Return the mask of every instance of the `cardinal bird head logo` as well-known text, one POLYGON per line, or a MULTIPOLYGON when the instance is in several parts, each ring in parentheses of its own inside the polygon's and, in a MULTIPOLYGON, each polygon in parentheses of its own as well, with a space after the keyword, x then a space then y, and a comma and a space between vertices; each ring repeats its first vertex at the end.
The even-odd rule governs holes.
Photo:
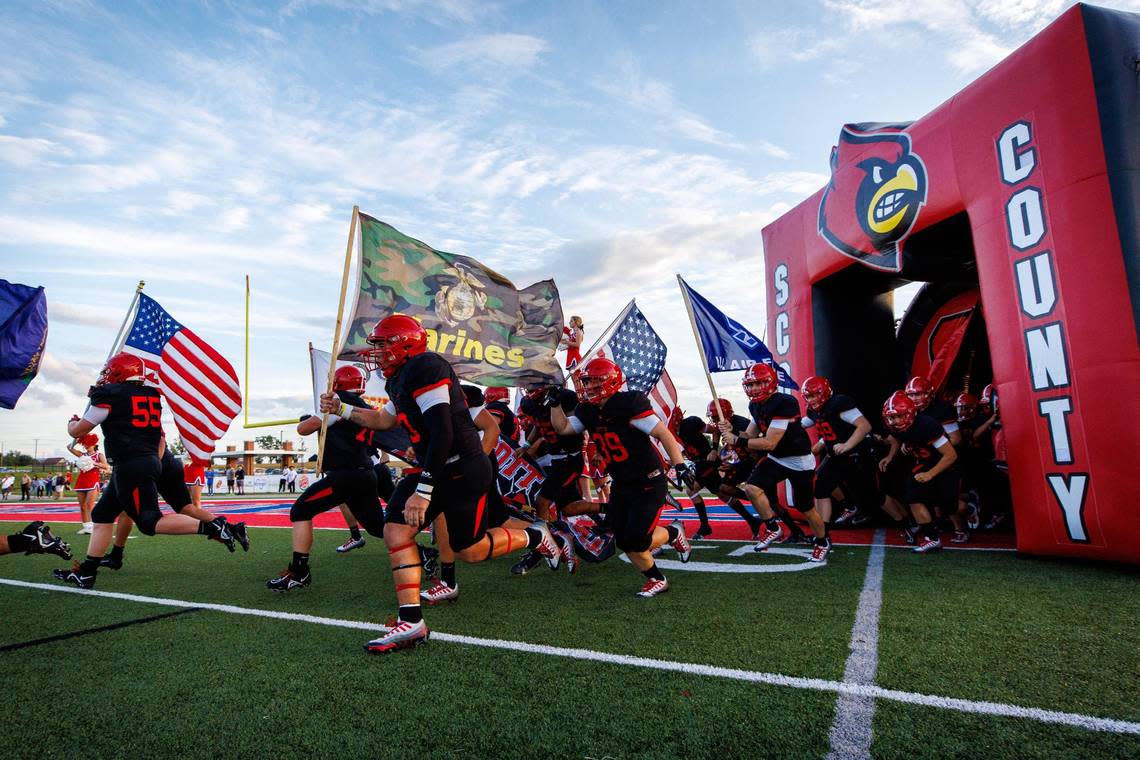
POLYGON ((837 251, 875 269, 897 272, 901 269, 901 252, 906 237, 910 233, 927 198, 927 173, 922 159, 911 150, 910 136, 902 131, 907 125, 878 125, 850 124, 842 128, 838 144, 831 154, 831 179, 819 203, 818 232, 837 251))

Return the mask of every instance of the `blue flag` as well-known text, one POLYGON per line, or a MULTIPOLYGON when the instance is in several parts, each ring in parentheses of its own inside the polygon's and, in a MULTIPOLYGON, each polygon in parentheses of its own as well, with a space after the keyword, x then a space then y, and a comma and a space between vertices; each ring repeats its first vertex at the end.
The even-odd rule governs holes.
POLYGON ((776 368, 780 386, 796 390, 800 387, 775 361, 771 352, 761 340, 737 322, 730 318, 714 305, 694 290, 683 279, 678 278, 691 306, 697 329, 707 360, 709 372, 741 371, 758 362, 766 363, 776 368))
POLYGON ((42 359, 47 336, 46 296, 43 287, 33 287, 13 283, 0 279, 0 408, 13 409, 17 401, 37 373, 42 359))

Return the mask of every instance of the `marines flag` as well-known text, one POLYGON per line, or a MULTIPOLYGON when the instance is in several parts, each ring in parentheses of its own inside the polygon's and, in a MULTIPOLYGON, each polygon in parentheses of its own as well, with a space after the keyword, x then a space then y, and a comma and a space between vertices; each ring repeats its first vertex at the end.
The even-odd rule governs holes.
POLYGON ((241 409, 241 396, 238 378, 231 364, 206 342, 171 317, 154 299, 139 293, 138 305, 124 340, 113 352, 123 351, 141 357, 148 369, 147 384, 158 388, 171 412, 183 443, 195 462, 208 463, 219 439, 225 435, 230 425, 241 409))

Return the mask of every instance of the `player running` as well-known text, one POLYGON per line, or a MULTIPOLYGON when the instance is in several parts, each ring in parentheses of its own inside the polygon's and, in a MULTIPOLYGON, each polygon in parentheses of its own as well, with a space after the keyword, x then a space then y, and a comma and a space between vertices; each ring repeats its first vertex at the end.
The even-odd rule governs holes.
POLYGON ((427 333, 419 322, 406 315, 392 315, 379 321, 367 340, 374 347, 365 354, 366 364, 383 372, 390 401, 380 410, 365 409, 328 394, 321 395, 321 410, 368 429, 385 430, 400 424, 407 428, 417 460, 423 467, 415 490, 402 504, 394 497, 387 510, 384 537, 389 553, 399 610, 397 623, 387 634, 366 644, 367 652, 384 653, 423 644, 429 636, 420 605, 421 562, 414 536, 441 513, 445 516, 450 544, 458 558, 470 563, 481 562, 520 549, 537 549, 556 568, 561 552, 546 524, 539 522, 523 530, 487 527, 487 492, 491 484, 491 464, 482 449, 456 374, 441 355, 427 351, 427 333))
POLYGON ((828 379, 821 376, 812 376, 803 381, 801 388, 807 410, 805 427, 815 427, 819 438, 812 448, 813 454, 823 456, 816 470, 814 492, 816 508, 825 524, 830 524, 832 517, 831 494, 841 486, 853 506, 842 514, 836 524, 857 519, 858 508, 870 509, 878 500, 875 485, 870 441, 867 436, 871 431, 871 424, 858 408, 852 398, 843 394, 835 394, 828 379))
POLYGON ((580 375, 581 401, 569 417, 563 410, 561 389, 553 389, 546 397, 552 425, 560 435, 590 432, 613 480, 609 503, 599 505, 615 535, 617 545, 646 579, 637 597, 650 598, 669 590, 668 580, 654 562, 651 551, 667 543, 672 545, 683 563, 688 561, 692 549, 679 520, 666 527, 657 526, 657 522, 666 505, 668 486, 666 467, 649 438, 654 438, 662 444, 678 477, 689 488, 696 486, 693 472, 684 461, 680 445, 663 422, 656 417, 645 393, 619 390, 625 381, 620 367, 609 359, 596 358, 587 362, 580 375))

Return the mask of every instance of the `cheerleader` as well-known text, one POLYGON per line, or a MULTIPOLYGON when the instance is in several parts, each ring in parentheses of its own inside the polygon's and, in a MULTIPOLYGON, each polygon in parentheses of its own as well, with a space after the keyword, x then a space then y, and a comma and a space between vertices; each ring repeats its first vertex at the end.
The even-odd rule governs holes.
POLYGON ((91 534, 93 526, 91 512, 99 496, 102 473, 110 473, 111 468, 98 446, 99 436, 94 433, 88 433, 78 440, 73 440, 66 449, 77 458, 77 467, 80 473, 75 484, 82 524, 79 534, 91 534))

